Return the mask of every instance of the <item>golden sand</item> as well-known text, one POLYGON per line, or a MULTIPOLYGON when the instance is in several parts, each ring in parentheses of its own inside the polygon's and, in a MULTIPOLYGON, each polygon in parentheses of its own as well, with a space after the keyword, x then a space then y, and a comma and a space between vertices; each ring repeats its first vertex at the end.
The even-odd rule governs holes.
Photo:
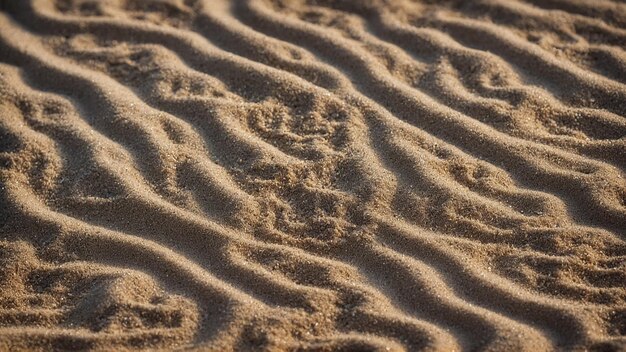
POLYGON ((395 0, 185 0, 0 0, 0 350, 313 350, 505 350, 509 351, 578 350, 618 351, 626 348, 626 3, 618 1, 550 0, 411 1, 395 0))

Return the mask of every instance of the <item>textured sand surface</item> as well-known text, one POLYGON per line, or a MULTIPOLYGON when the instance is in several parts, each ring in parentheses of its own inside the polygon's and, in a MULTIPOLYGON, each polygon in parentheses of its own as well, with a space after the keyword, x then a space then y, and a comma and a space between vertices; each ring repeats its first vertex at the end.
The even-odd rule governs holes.
POLYGON ((626 2, 603 0, 482 0, 478 1, 326 0, 0 0, 0 351, 88 349, 99 350, 169 349, 216 350, 464 350, 580 350, 621 351, 626 344, 626 2))

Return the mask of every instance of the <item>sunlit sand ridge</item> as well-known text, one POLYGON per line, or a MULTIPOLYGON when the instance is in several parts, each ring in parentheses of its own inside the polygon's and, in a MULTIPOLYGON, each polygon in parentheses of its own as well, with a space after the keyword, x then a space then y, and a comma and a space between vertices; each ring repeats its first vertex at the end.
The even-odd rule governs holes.
POLYGON ((617 1, 549 0, 420 1, 242 0, 238 1, 148 0, 2 0, 0 16, 0 350, 135 349, 262 350, 622 350, 626 342, 626 3, 617 1))

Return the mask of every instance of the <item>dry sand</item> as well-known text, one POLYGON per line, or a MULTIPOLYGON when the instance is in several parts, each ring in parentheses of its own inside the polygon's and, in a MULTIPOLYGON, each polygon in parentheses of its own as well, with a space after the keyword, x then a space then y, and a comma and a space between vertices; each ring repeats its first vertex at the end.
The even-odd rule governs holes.
POLYGON ((622 1, 546 0, 505 1, 297 0, 182 1, 132 0, 1 0, 0 23, 0 350, 131 350, 135 349, 250 350, 585 350, 614 351, 626 349, 626 3, 622 1))

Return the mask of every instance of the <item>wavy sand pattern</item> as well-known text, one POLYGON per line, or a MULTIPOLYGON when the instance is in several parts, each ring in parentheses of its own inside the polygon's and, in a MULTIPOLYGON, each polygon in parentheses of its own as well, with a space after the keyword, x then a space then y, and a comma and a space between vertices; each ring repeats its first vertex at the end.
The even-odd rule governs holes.
POLYGON ((1 1, 0 21, 0 350, 62 349, 339 350, 623 350, 626 345, 626 2, 603 0, 495 0, 465 1, 339 0, 109 0, 1 1))

